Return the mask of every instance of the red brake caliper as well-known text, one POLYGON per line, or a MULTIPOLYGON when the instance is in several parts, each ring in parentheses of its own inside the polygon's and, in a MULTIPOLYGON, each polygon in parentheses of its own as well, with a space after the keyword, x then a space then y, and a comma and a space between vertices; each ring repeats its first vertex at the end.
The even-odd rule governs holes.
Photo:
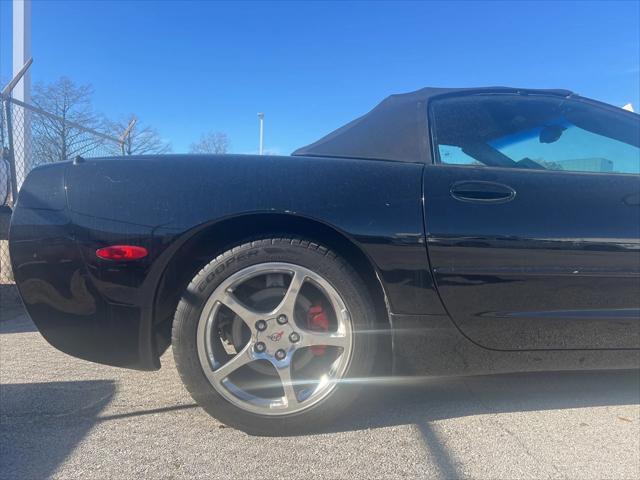
MULTIPOLYGON (((310 330, 327 332, 329 328, 329 321, 321 305, 318 304, 311 307, 307 314, 308 325, 310 330)), ((325 354, 327 346, 321 345, 310 346, 312 353, 316 356, 321 356, 325 354)))

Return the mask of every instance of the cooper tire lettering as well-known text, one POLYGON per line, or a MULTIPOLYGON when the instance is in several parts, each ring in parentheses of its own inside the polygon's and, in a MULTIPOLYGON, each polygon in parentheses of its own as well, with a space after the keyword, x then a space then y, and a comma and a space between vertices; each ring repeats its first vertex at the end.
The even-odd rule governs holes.
POLYGON ((224 272, 227 268, 233 264, 257 255, 258 255, 258 251, 253 251, 245 253, 241 253, 235 256, 229 258, 219 265, 211 272, 207 275, 204 281, 199 284, 197 288, 199 292, 203 292, 210 283, 219 275, 224 272))

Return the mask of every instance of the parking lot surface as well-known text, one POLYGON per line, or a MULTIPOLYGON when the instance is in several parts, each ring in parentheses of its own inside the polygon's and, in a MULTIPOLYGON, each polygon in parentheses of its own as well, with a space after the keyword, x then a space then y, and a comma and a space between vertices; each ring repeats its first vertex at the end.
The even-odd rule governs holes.
POLYGON ((9 479, 72 478, 323 478, 466 478, 489 479, 561 478, 574 479, 640 479, 640 376, 638 371, 564 372, 428 379, 412 382, 398 381, 372 387, 363 400, 339 424, 328 426, 326 431, 298 437, 253 437, 220 424, 196 406, 180 382, 169 350, 162 358, 163 369, 155 373, 137 372, 97 365, 69 357, 49 346, 20 308, 3 306, 0 324, 0 478, 9 479))

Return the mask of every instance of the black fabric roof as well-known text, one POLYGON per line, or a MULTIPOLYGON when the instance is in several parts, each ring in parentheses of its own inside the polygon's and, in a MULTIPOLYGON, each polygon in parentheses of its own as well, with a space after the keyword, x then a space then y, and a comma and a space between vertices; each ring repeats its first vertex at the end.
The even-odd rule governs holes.
POLYGON ((428 157, 428 142, 427 107, 430 100, 439 96, 460 93, 524 93, 569 96, 572 92, 564 90, 538 90, 503 87, 468 88, 434 88, 428 87, 413 92, 389 96, 369 112, 334 131, 317 141, 294 151, 291 155, 300 156, 318 156, 375 159, 409 162, 424 162, 428 157))

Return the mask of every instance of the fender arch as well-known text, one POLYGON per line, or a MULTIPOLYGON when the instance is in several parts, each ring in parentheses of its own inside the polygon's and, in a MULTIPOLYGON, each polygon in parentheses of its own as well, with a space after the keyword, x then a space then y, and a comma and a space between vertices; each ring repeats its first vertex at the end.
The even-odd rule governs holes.
MULTIPOLYGON (((257 236, 273 236, 290 235, 302 237, 322 244, 331 249, 344 258, 354 268, 365 284, 373 301, 376 312, 376 320, 383 331, 390 331, 390 314, 386 291, 373 261, 355 240, 337 228, 317 219, 291 213, 271 212, 256 212, 233 216, 200 225, 182 234, 162 256, 167 258, 162 263, 164 267, 157 284, 153 302, 153 322, 151 326, 157 356, 159 357, 170 344, 170 335, 175 309, 187 285, 200 269, 216 256, 234 245, 257 236)), ((384 347, 391 353, 391 335, 385 335, 389 340, 384 347)))

